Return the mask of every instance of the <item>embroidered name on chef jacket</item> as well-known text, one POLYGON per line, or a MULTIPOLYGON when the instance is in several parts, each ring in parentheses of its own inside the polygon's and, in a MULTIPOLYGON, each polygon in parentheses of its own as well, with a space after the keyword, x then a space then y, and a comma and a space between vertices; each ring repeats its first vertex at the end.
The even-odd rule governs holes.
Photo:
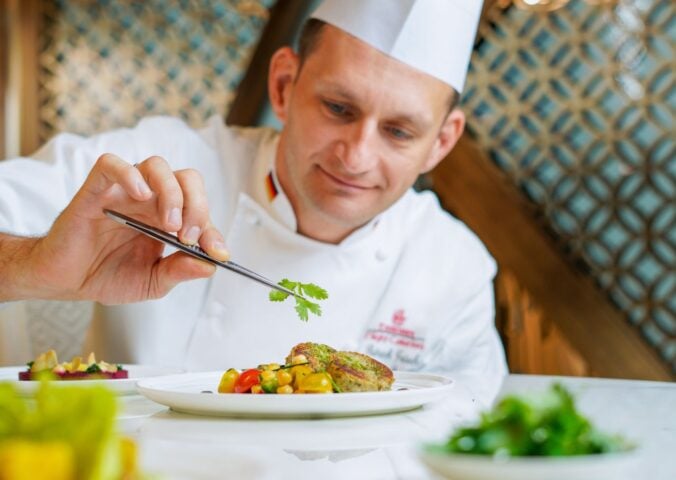
POLYGON ((425 338, 421 336, 413 329, 406 326, 406 312, 402 309, 397 309, 393 313, 389 322, 380 322, 373 328, 367 329, 364 335, 366 346, 366 353, 373 356, 397 369, 403 368, 414 369, 424 367, 421 356, 425 346, 425 338))

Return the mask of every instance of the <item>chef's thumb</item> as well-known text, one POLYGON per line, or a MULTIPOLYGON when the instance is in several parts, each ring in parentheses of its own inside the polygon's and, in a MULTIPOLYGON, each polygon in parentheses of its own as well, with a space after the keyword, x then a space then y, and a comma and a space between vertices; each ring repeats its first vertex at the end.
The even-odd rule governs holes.
POLYGON ((156 268, 156 277, 153 282, 154 288, 153 296, 157 298, 163 297, 172 289, 181 282, 202 278, 207 278, 214 274, 216 270, 216 266, 200 260, 181 252, 176 252, 160 260, 156 268))

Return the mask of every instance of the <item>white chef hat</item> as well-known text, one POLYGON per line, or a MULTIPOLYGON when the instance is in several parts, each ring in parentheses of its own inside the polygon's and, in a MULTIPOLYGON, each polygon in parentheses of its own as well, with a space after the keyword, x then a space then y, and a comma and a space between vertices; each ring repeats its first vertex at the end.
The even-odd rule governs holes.
POLYGON ((439 79, 461 92, 463 88, 483 0, 325 0, 310 17, 329 23, 354 36, 386 54, 402 62, 439 79))

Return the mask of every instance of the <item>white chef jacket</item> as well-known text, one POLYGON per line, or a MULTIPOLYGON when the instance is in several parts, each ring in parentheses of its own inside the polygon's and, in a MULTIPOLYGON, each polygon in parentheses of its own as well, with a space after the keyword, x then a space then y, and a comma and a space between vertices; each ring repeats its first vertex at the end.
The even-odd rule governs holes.
POLYGON ((242 368, 283 359, 294 344, 305 341, 325 343, 336 348, 367 353, 398 370, 442 372, 465 380, 479 398, 490 402, 506 372, 503 350, 495 328, 492 281, 497 267, 477 237, 456 219, 441 209, 434 194, 409 191, 387 210, 337 245, 319 242, 296 233, 296 221, 290 203, 278 183, 273 167, 278 135, 273 129, 227 127, 219 117, 213 117, 202 130, 193 130, 182 121, 162 116, 142 120, 135 128, 117 130, 85 138, 69 134, 58 134, 31 158, 0 161, 0 231, 21 235, 43 234, 80 187, 97 158, 108 151, 134 164, 154 154, 164 157, 173 169, 194 168, 203 173, 213 222, 223 232, 233 260, 276 281, 283 278, 319 284, 329 292, 330 298, 320 303, 324 314, 304 322, 298 319, 292 298, 280 303, 268 301, 269 289, 231 272, 219 269, 212 278, 182 283, 162 299, 117 306, 97 306, 84 351, 95 351, 98 357, 117 362, 180 366, 192 370, 220 370, 231 367, 242 368))

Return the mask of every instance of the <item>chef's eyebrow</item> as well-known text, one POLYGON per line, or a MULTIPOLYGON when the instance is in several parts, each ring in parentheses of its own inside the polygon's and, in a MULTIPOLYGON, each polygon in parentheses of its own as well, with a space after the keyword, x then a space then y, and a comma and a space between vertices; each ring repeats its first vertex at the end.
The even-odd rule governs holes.
POLYGON ((343 100, 347 101, 348 103, 357 104, 359 103, 359 99, 350 91, 339 85, 328 82, 324 83, 320 83, 317 89, 319 94, 327 94, 339 97, 343 100))

